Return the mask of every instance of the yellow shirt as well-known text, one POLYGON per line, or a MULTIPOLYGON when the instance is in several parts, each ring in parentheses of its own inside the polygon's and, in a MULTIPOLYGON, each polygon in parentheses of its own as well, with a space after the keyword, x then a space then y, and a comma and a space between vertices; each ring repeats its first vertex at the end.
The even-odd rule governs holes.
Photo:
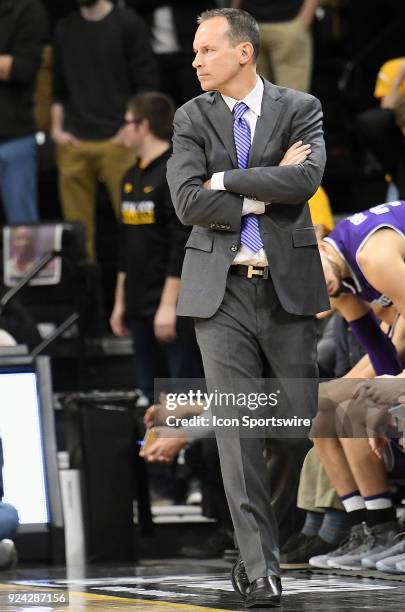
POLYGON ((320 186, 315 194, 309 201, 310 210, 313 224, 315 225, 322 224, 326 229, 328 233, 333 229, 334 225, 333 217, 329 199, 324 189, 320 186))
MULTIPOLYGON (((405 57, 403 57, 387 61, 387 62, 381 67, 377 77, 374 94, 375 98, 382 98, 386 96, 390 93, 392 85, 394 80, 400 64, 405 61, 405 57)), ((400 93, 405 95, 405 80, 400 87, 400 93)))

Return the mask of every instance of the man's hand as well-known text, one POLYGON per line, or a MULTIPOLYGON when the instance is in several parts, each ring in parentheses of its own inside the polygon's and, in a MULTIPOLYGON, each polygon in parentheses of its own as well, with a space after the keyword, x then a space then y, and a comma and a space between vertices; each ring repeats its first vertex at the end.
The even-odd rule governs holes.
POLYGON ((173 342, 176 338, 176 305, 161 303, 156 312, 154 320, 154 332, 158 341, 163 342, 173 342))
POLYGON ((113 332, 116 336, 121 337, 128 337, 131 332, 126 326, 124 322, 124 316, 125 312, 121 307, 115 306, 112 312, 110 319, 110 325, 113 332))
POLYGON ((10 77, 12 66, 13 61, 13 57, 11 55, 7 55, 3 54, 5 55, 0 55, 0 80, 8 80, 10 77))
POLYGON ((303 141, 299 141, 294 144, 288 149, 283 158, 279 164, 279 166, 286 166, 297 165, 304 162, 311 153, 311 149, 310 145, 301 143, 303 141))
POLYGON ((158 439, 154 442, 146 452, 142 448, 139 454, 147 461, 152 462, 169 463, 173 461, 181 449, 187 445, 188 440, 182 436, 173 437, 174 432, 173 433, 173 428, 167 427, 154 428, 157 435, 158 435, 158 439), (172 436, 172 437, 164 437, 166 433, 166 436, 172 436))
POLYGON ((381 437, 369 438, 369 444, 371 448, 371 449, 380 460, 384 459, 383 458, 382 454, 382 450, 388 443, 389 445, 389 441, 386 437, 382 436, 381 437))
POLYGON ((358 386, 354 394, 354 397, 361 397, 380 408, 388 409, 398 403, 398 399, 400 396, 405 394, 405 380, 402 376, 398 377, 390 376, 381 376, 366 381, 358 386))
POLYGON ((68 144, 75 145, 79 144, 79 140, 74 136, 70 133, 58 128, 56 128, 51 130, 51 135, 54 142, 59 145, 64 145, 68 144))
POLYGON ((208 180, 203 183, 203 188, 209 190, 211 189, 211 179, 208 180))

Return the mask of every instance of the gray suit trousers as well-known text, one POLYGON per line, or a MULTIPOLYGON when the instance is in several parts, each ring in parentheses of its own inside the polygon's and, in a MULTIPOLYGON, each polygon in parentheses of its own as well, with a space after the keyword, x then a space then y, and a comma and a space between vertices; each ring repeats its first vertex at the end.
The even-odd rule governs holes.
MULTIPOLYGON (((220 307, 212 318, 195 320, 196 336, 202 355, 208 391, 221 390, 231 391, 235 380, 267 378, 293 378, 308 379, 308 390, 302 394, 302 387, 292 403, 306 403, 306 414, 316 415, 317 405, 316 326, 314 317, 294 315, 286 312, 280 304, 271 279, 249 278, 228 275, 225 295, 220 307)), ((227 436, 216 430, 217 441, 225 490, 234 526, 236 538, 250 581, 271 574, 279 575, 279 558, 277 522, 271 505, 270 477, 264 456, 265 438, 247 437, 240 427, 238 434, 227 436)), ((268 415, 271 416, 271 407, 267 407, 268 415)))

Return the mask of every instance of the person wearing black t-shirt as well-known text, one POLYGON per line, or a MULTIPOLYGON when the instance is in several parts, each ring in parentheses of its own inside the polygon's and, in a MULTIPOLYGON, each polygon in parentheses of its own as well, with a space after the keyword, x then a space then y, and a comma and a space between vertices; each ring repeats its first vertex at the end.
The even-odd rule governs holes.
POLYGON ((116 137, 120 129, 128 100, 138 92, 157 89, 158 83, 157 70, 149 40, 149 35, 146 25, 133 10, 120 8, 108 0, 76 0, 81 8, 61 19, 57 25, 55 35, 55 62, 54 103, 52 107, 52 137, 58 146, 59 190, 64 217, 68 220, 80 220, 85 224, 87 237, 87 248, 90 258, 95 259, 94 237, 95 229, 95 204, 98 181, 102 180, 107 187, 115 212, 119 213, 120 180, 123 174, 134 162, 134 154, 118 144, 116 137))
POLYGON ((190 320, 176 317, 176 309, 184 251, 189 232, 177 219, 171 199, 166 179, 166 163, 171 153, 170 142, 175 104, 163 94, 150 92, 136 96, 128 105, 122 137, 124 144, 138 153, 139 161, 128 170, 123 179, 121 191, 121 234, 119 268, 114 306, 110 321, 113 332, 118 336, 133 335, 137 385, 153 404, 153 378, 202 378, 202 367, 200 354, 196 343, 193 325, 190 320))
POLYGON ((310 91, 312 67, 312 39, 310 29, 319 0, 231 0, 231 7, 236 8, 241 8, 252 14, 259 23, 261 35, 261 50, 257 67, 258 72, 277 85, 304 91, 310 91))

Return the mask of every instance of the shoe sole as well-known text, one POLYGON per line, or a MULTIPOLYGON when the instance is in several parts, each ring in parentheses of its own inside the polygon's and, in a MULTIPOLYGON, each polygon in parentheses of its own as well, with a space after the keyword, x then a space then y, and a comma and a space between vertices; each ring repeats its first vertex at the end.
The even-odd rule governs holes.
POLYGON ((329 568, 336 569, 351 571, 361 571, 365 569, 360 565, 360 566, 349 565, 345 566, 337 563, 333 565, 328 565, 329 568))
POLYGON ((306 569, 310 567, 310 566, 309 562, 305 562, 303 563, 280 563, 280 568, 284 570, 293 569, 306 569))
POLYGON ((325 562, 324 564, 318 563, 313 563, 309 562, 309 567, 311 567, 323 569, 330 569, 330 565, 329 567, 325 562))
POLYGON ((395 568, 396 567, 385 567, 387 568, 376 569, 376 570, 384 573, 393 574, 400 575, 398 574, 403 574, 404 572, 395 568))
POLYGON ((271 600, 265 598, 257 600, 251 604, 247 602, 245 602, 245 608, 265 608, 280 607, 281 605, 281 600, 272 602, 271 600))

